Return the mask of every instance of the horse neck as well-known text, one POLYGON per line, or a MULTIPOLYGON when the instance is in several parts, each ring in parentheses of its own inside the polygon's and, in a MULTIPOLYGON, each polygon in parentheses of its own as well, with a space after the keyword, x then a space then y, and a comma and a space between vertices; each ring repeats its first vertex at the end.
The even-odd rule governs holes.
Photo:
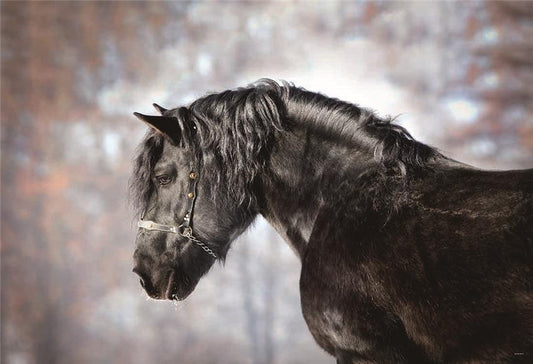
POLYGON ((357 170, 366 168, 373 163, 373 155, 368 150, 334 140, 325 138, 305 127, 300 127, 288 132, 281 132, 275 137, 265 169, 260 178, 259 211, 263 216, 289 244, 299 257, 303 256, 309 240, 318 212, 323 204, 330 199, 332 190, 342 181, 357 170))

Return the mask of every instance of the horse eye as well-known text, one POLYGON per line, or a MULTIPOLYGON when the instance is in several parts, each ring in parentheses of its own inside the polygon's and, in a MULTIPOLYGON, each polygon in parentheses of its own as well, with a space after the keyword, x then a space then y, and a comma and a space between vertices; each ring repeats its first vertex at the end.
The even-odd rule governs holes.
POLYGON ((172 178, 168 175, 161 175, 156 177, 159 184, 161 185, 165 185, 171 182, 172 180, 172 178))

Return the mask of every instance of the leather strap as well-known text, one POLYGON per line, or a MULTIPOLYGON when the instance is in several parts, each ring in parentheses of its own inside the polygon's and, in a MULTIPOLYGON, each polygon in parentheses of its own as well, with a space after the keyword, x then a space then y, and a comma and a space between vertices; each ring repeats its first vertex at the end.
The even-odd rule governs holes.
POLYGON ((189 175, 188 189, 187 196, 187 208, 186 213, 180 226, 186 228, 190 227, 193 212, 196 199, 196 189, 197 185, 198 177, 196 173, 192 171, 189 175))

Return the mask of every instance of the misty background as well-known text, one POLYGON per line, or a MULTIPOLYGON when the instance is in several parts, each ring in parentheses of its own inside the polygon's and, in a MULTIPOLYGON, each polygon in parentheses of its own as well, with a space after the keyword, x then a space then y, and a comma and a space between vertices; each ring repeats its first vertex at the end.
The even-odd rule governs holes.
POLYGON ((178 304, 148 300, 131 268, 136 228, 127 200, 127 185, 135 149, 147 129, 131 112, 155 113, 151 106, 154 101, 168 108, 185 105, 209 92, 242 86, 264 77, 288 80, 296 85, 374 109, 381 115, 392 115, 418 139, 463 162, 490 169, 533 168, 533 2, 397 2, 375 1, 341 2, 62 2, 1 1, 1 362, 8 364, 56 363, 200 363, 263 364, 334 363, 314 342, 301 316, 298 287, 300 264, 295 255, 261 218, 251 229, 234 243, 225 266, 216 265, 187 300, 178 304))

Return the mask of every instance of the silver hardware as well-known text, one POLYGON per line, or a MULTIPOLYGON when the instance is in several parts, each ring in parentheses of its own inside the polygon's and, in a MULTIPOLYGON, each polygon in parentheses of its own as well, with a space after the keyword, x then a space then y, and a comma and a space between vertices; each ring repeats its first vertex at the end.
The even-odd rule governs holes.
POLYGON ((197 245, 201 247, 205 252, 214 258, 217 259, 217 256, 207 245, 193 237, 190 240, 194 241, 197 245))
POLYGON ((159 231, 176 233, 177 232, 177 228, 175 226, 156 223, 152 221, 146 220, 141 220, 139 221, 138 222, 138 226, 139 228, 143 228, 147 230, 155 230, 159 231))
POLYGON ((213 258, 217 259, 218 257, 214 251, 208 247, 205 243, 201 241, 194 236, 193 237, 193 232, 191 227, 183 227, 182 229, 181 225, 179 228, 178 226, 178 234, 189 239, 191 241, 192 241, 200 247, 207 253, 213 257, 213 258))
POLYGON ((190 227, 182 227, 181 224, 179 228, 178 226, 178 231, 180 235, 186 237, 190 239, 192 239, 193 235, 192 234, 192 228, 190 227))

